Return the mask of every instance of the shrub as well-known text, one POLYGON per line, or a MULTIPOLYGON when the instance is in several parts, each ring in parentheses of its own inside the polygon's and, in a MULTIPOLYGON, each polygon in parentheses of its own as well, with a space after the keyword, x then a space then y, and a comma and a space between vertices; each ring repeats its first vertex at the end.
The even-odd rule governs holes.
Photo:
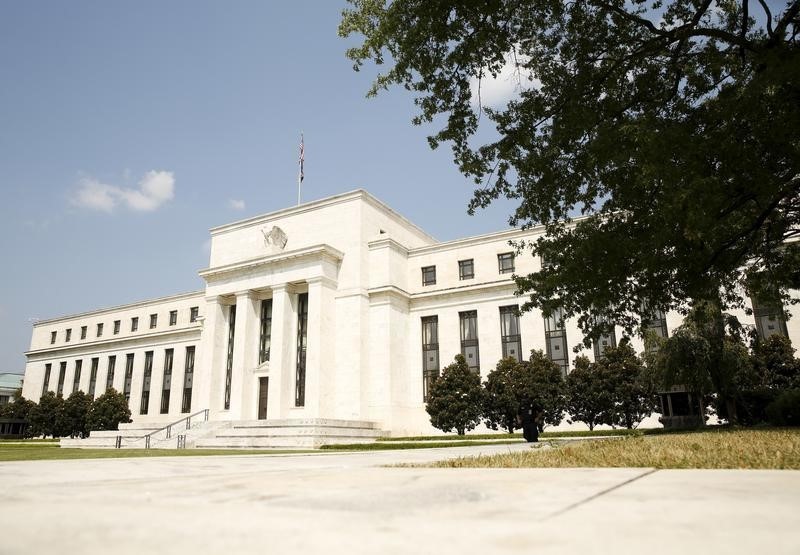
POLYGON ((85 437, 88 435, 87 422, 87 417, 92 405, 92 399, 82 391, 79 390, 72 393, 64 402, 63 408, 64 428, 64 433, 74 437, 85 437))
POLYGON ((614 410, 613 387, 605 378, 607 373, 597 364, 591 363, 586 356, 576 358, 574 370, 566 377, 566 409, 571 418, 570 423, 577 421, 586 423, 592 431, 597 424, 611 424, 614 410))
POLYGON ((791 389, 783 392, 771 403, 766 408, 766 416, 771 424, 779 426, 800 426, 800 389, 791 389))
POLYGON ((117 430, 119 423, 124 423, 131 422, 131 413, 124 395, 110 387, 105 393, 94 400, 88 413, 86 422, 88 430, 117 430))
POLYGON ((426 408, 433 426, 445 432, 455 429, 459 435, 464 435, 466 430, 473 430, 480 421, 482 413, 484 393, 481 387, 479 374, 470 370, 463 356, 459 354, 455 358, 455 362, 444 368, 441 375, 432 383, 426 408))
POLYGON ((33 436, 45 436, 60 437, 66 433, 64 430, 64 418, 63 413, 64 399, 51 391, 47 391, 42 396, 38 404, 31 407, 28 417, 29 423, 29 433, 33 436))
POLYGON ((510 434, 518 427, 517 422, 521 400, 518 395, 515 386, 515 380, 520 373, 520 364, 516 359, 507 358, 499 361, 495 369, 489 373, 484 384, 485 393, 483 413, 487 427, 494 429, 505 428, 510 434))

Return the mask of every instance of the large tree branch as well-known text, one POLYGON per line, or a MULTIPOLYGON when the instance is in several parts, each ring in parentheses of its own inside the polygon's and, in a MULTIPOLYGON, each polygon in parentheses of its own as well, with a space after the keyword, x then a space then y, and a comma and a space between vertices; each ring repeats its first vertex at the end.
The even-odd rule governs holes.
POLYGON ((763 9, 764 10, 768 35, 771 39, 774 35, 772 24, 772 19, 773 17, 770 9, 765 0, 758 0, 763 9))
POLYGON ((775 27, 774 34, 771 39, 770 43, 775 44, 782 40, 784 34, 789 24, 797 17, 800 12, 800 0, 796 0, 792 5, 790 5, 775 27))

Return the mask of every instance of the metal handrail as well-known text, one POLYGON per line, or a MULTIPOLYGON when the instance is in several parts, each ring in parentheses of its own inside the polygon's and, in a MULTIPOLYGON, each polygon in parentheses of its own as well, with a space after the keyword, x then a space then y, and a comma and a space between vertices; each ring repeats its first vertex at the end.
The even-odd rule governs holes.
POLYGON ((203 414, 203 421, 208 421, 209 413, 209 409, 203 409, 201 410, 182 418, 163 427, 138 438, 136 439, 145 439, 145 449, 149 449, 151 437, 156 434, 166 430, 166 435, 165 440, 171 438, 171 433, 172 427, 186 420, 186 425, 185 429, 189 430, 191 426, 191 419, 196 416, 203 414))

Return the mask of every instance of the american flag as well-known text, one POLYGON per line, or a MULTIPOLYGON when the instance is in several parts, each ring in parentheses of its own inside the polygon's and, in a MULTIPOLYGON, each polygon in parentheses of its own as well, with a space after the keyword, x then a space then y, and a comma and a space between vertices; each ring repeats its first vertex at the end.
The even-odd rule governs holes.
POLYGON ((301 132, 301 137, 299 157, 299 182, 302 183, 304 176, 304 142, 303 135, 301 132))

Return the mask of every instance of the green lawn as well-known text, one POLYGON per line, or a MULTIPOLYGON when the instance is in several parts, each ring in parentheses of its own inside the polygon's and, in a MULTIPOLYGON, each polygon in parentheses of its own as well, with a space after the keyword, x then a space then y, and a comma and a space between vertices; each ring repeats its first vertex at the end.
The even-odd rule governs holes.
POLYGON ((466 457, 424 465, 438 467, 488 468, 559 467, 652 467, 662 469, 672 468, 743 469, 800 469, 800 429, 744 429, 740 430, 718 429, 692 433, 633 436, 616 439, 560 444, 556 441, 553 449, 545 449, 478 457, 466 457))
POLYGON ((313 451, 301 450, 259 450, 215 449, 90 449, 60 448, 57 443, 49 442, 26 443, 15 445, 0 445, 0 461, 51 460, 117 458, 193 456, 238 455, 263 455, 309 453, 313 451))

